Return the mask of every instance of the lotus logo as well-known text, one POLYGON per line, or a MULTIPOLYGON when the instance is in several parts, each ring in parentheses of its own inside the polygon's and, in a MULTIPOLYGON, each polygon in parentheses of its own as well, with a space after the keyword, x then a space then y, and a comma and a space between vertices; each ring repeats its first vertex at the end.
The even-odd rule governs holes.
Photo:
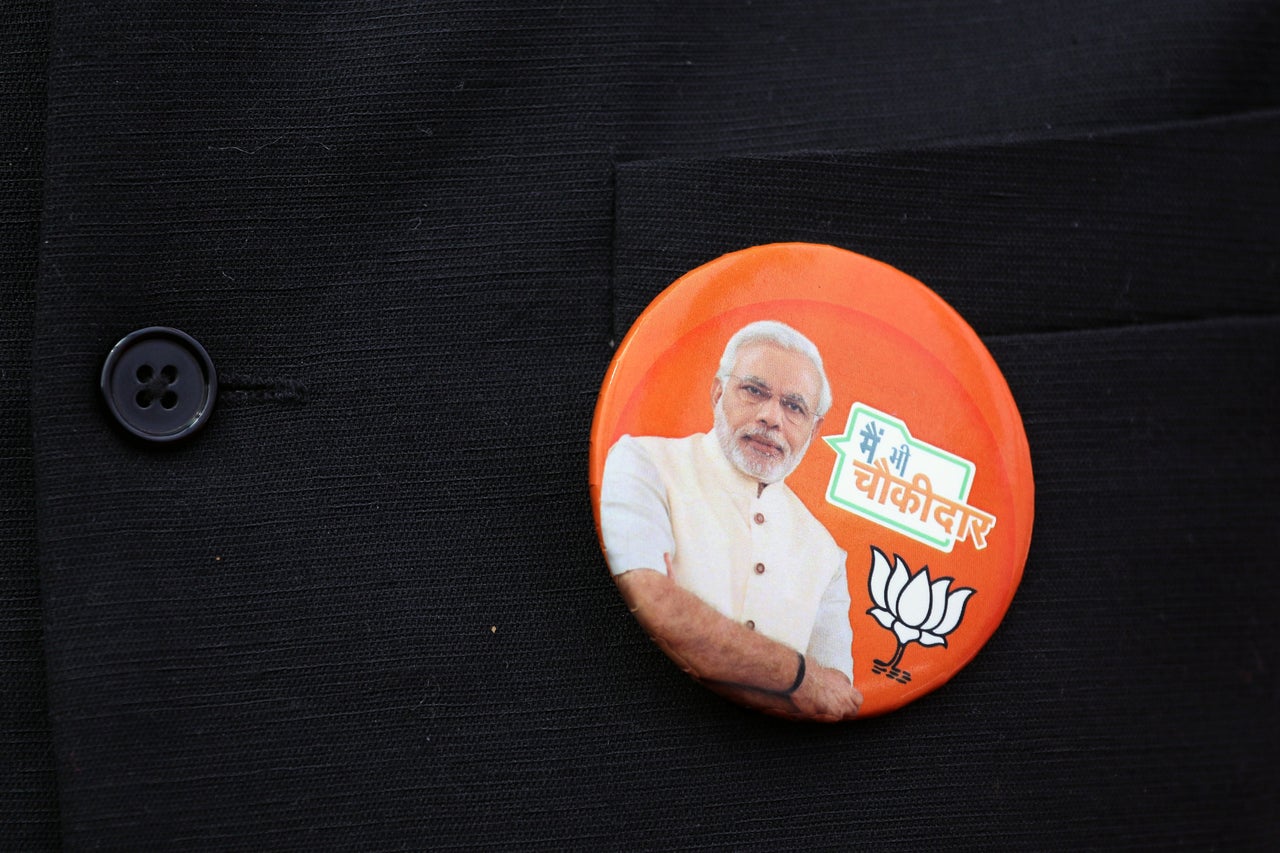
POLYGON ((914 575, 901 557, 895 554, 893 566, 882 551, 872 545, 872 563, 869 579, 869 592, 876 606, 866 611, 884 627, 892 631, 897 639, 897 649, 889 661, 874 660, 873 671, 903 683, 911 681, 910 673, 900 669, 898 665, 908 644, 915 642, 924 646, 947 645, 946 636, 959 626, 967 601, 975 590, 967 588, 949 590, 954 578, 930 579, 928 565, 924 566, 914 575))

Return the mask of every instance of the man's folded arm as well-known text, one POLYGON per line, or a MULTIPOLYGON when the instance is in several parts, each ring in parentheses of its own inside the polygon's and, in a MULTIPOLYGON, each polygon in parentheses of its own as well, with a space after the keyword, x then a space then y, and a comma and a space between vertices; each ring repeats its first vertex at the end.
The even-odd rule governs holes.
POLYGON ((689 591, 678 586, 666 573, 645 568, 624 572, 616 577, 619 588, 638 621, 660 646, 687 671, 722 692, 777 713, 830 720, 854 717, 863 699, 841 672, 807 660, 801 684, 795 686, 800 670, 800 657, 795 650, 729 619, 689 591))

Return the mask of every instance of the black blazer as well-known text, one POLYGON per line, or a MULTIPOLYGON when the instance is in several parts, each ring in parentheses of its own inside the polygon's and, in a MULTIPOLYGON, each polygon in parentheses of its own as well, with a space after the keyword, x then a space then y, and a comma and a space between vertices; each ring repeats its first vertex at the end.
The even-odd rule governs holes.
POLYGON ((1280 15, 1272 2, 656 3, 22 2, 2 29, 7 124, 0 250, 10 294, 0 321, 0 580, 2 843, 20 848, 192 849, 493 847, 846 849, 1263 848, 1276 841, 1280 471, 1276 437, 1280 291, 1280 15), (835 727, 788 724, 728 704, 691 683, 650 644, 621 605, 598 549, 586 484, 588 425, 611 351, 644 304, 682 272, 731 249, 786 239, 832 243, 888 262, 930 285, 967 317, 1002 366, 1024 417, 1037 476, 1037 523, 1023 584, 1006 621, 977 659, 942 690, 888 717, 835 727), (155 324, 183 328, 206 346, 222 378, 213 418, 192 440, 160 448, 115 428, 96 387, 103 356, 128 331, 155 324))

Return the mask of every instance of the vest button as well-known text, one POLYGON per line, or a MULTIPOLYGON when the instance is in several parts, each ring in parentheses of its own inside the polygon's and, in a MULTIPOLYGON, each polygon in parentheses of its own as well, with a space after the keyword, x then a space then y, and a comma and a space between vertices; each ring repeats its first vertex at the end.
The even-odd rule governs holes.
POLYGON ((756 524, 763 524, 765 521, 765 517, 763 513, 756 513, 754 516, 754 520, 756 524))
POLYGON ((766 569, 764 563, 758 563, 754 565, 754 570, 757 575, 760 575, 764 573, 766 569))
POLYGON ((751 630, 755 630, 755 624, 754 620, 747 619, 744 624, 747 629, 751 630))

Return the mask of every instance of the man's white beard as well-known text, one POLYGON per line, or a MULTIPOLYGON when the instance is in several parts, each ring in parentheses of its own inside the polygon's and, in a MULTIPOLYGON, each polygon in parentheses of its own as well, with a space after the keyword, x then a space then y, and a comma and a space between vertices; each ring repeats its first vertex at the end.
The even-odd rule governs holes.
POLYGON ((756 424, 745 426, 735 433, 730 430, 723 406, 724 399, 723 394, 714 409, 714 432, 724 453, 734 466, 746 475, 767 484, 777 483, 785 479, 800 463, 812 439, 812 433, 798 450, 793 452, 779 429, 768 430, 756 424), (780 459, 763 459, 749 454, 742 441, 744 436, 759 436, 779 446, 784 451, 780 459))

